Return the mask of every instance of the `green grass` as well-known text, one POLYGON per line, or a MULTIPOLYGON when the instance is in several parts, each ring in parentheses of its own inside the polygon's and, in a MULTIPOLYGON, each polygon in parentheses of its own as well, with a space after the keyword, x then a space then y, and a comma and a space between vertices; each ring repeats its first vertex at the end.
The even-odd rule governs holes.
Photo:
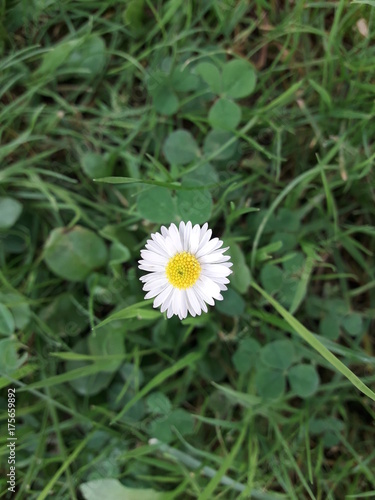
POLYGON ((2 2, 0 9, 0 403, 1 413, 0 458, 1 498, 112 499, 317 499, 370 498, 375 496, 375 351, 374 338, 375 302, 374 74, 374 2, 318 2, 151 0, 113 1, 71 0, 61 1, 2 2), (208 224, 229 245, 235 271, 223 300, 202 317, 168 320, 143 297, 137 264, 140 250, 152 231, 181 219, 208 224), (8 493, 7 388, 16 387, 16 495, 8 493))

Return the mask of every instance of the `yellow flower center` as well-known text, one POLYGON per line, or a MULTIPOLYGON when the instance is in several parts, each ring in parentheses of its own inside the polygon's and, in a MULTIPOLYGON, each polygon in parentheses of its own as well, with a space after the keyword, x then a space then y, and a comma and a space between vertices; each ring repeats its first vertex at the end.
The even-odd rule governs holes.
POLYGON ((166 267, 166 277, 173 287, 180 289, 185 289, 189 288, 195 284, 199 277, 201 272, 201 266, 196 257, 188 252, 184 251, 170 258, 166 267))

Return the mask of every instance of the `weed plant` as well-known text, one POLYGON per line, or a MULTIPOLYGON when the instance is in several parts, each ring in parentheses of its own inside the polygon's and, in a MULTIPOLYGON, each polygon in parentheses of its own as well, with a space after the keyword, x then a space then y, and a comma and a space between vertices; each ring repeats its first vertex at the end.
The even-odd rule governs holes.
POLYGON ((24 499, 246 499, 334 499, 375 497, 375 355, 374 351, 375 281, 374 77, 375 61, 374 1, 157 0, 105 1, 89 0, 16 0, 1 2, 0 217, 0 326, 1 498, 24 499), (206 223, 230 246, 234 273, 223 301, 201 317, 168 320, 144 298, 138 267, 139 252, 152 232, 179 220, 206 223), (16 387, 16 494, 8 492, 7 390, 16 387))

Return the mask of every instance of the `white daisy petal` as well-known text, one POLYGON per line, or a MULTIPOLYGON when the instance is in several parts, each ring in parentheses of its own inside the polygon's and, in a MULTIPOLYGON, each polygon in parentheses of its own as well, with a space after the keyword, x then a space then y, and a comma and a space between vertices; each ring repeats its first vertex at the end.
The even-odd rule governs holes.
POLYGON ((220 289, 218 285, 213 280, 208 277, 204 275, 200 275, 202 276, 198 279, 201 281, 202 285, 206 291, 206 293, 215 299, 220 296, 220 289))
POLYGON ((214 252, 207 254, 199 258, 200 263, 219 263, 224 262, 230 259, 230 255, 224 255, 223 256, 221 252, 214 252))
POLYGON ((179 227, 179 231, 180 239, 183 249, 184 247, 184 241, 185 227, 185 223, 182 221, 181 221, 179 227))
POLYGON ((218 248, 224 243, 217 238, 214 238, 207 243, 202 247, 200 248, 196 254, 197 258, 212 252, 218 248))
POLYGON ((194 311, 197 315, 200 315, 201 313, 201 309, 195 292, 193 287, 191 288, 189 288, 186 290, 188 299, 194 311))
POLYGON ((149 263, 149 262, 144 261, 140 260, 139 263, 139 269, 151 272, 160 272, 165 271, 165 266, 158 265, 149 263))
POLYGON ((180 236, 179 232, 176 226, 172 223, 169 229, 169 235, 171 239, 173 244, 178 252, 182 252, 184 248, 183 247, 180 236))
POLYGON ((199 293, 195 289, 196 293, 196 297, 199 303, 201 310, 203 310, 206 314, 208 311, 208 310, 207 306, 205 302, 199 293))
POLYGON ((150 281, 145 284, 144 283, 143 290, 145 291, 149 291, 153 289, 160 288, 162 287, 163 289, 167 284, 168 286, 168 282, 166 278, 160 278, 152 281, 150 281))
POLYGON ((159 307, 168 297, 172 292, 173 291, 173 287, 171 285, 167 285, 157 296, 154 301, 153 306, 155 308, 159 307))
POLYGON ((214 305, 214 300, 210 294, 206 291, 204 286, 200 283, 199 279, 195 286, 197 293, 202 299, 205 302, 212 306, 214 305))
POLYGON ((141 250, 141 257, 145 260, 159 265, 159 264, 164 266, 166 265, 168 261, 168 257, 166 256, 161 255, 149 250, 141 250))
POLYGON ((189 250, 191 254, 195 255, 198 249, 200 237, 200 227, 197 223, 193 228, 191 234, 189 249, 189 250))
POLYGON ((206 222, 200 229, 200 243, 203 237, 206 233, 208 229, 208 223, 206 222))
POLYGON ((195 317, 196 315, 195 311, 190 302, 188 296, 186 296, 186 303, 188 311, 192 317, 195 317))
POLYGON ((145 283, 164 277, 166 278, 164 270, 163 272, 154 272, 150 274, 146 275, 140 277, 140 281, 144 282, 145 283))
POLYGON ((201 237, 198 249, 198 251, 204 247, 211 237, 212 233, 212 230, 208 230, 203 234, 203 236, 201 232, 201 237))
POLYGON ((149 239, 145 246, 146 249, 153 252, 157 253, 158 255, 165 256, 167 259, 169 256, 165 250, 154 242, 150 240, 149 239))
POLYGON ((229 279, 225 277, 215 277, 213 278, 212 278, 214 282, 220 285, 221 284, 227 284, 229 283, 229 279))
POLYGON ((149 272, 140 278, 145 292, 145 299, 154 298, 153 307, 158 308, 170 318, 175 315, 182 321, 189 314, 194 317, 208 311, 207 304, 214 305, 215 300, 224 300, 220 292, 226 290, 229 282, 228 276, 232 273, 231 267, 230 256, 224 254, 230 247, 222 247, 223 241, 218 238, 211 239, 212 233, 206 222, 202 227, 189 221, 185 222, 180 222, 179 227, 172 223, 168 228, 162 225, 160 233, 153 233, 141 251, 142 258, 139 262, 139 269, 149 272))
POLYGON ((169 288, 167 283, 167 285, 159 287, 154 288, 148 292, 145 296, 145 299, 148 299, 161 296, 165 291, 166 290, 169 288))
POLYGON ((160 311, 163 313, 169 308, 172 301, 173 295, 174 290, 172 288, 172 291, 167 297, 161 305, 160 311))
POLYGON ((182 290, 181 309, 181 315, 180 319, 183 319, 187 317, 188 310, 187 307, 187 303, 186 290, 182 290))
MULTIPOLYGON (((165 226, 161 226, 161 235, 164 237, 168 235, 169 233, 168 234, 168 230, 165 226)), ((157 232, 156 234, 158 234, 157 232)))
POLYGON ((170 244, 167 238, 162 236, 158 233, 155 233, 154 238, 155 243, 161 247, 166 252, 169 257, 173 256, 174 252, 174 250, 170 244))
POLYGON ((178 315, 180 318, 181 313, 182 303, 182 290, 178 290, 178 289, 174 291, 172 301, 173 314, 176 315, 178 315))
POLYGON ((169 319, 173 316, 173 312, 171 304, 168 308, 167 313, 167 318, 169 319))
POLYGON ((221 264, 204 264, 206 265, 202 265, 202 274, 208 277, 225 277, 229 276, 232 272, 228 267, 224 266, 221 264))
POLYGON ((183 247, 184 250, 189 252, 190 250, 190 237, 192 229, 192 226, 191 221, 188 221, 185 226, 184 236, 183 247))

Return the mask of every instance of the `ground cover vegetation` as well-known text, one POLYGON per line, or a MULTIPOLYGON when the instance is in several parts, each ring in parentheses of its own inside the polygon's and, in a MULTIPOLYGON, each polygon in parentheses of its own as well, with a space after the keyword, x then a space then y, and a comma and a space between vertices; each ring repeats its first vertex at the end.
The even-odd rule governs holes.
POLYGON ((181 498, 337 499, 375 497, 374 315, 375 307, 374 154, 374 5, 373 1, 191 0, 62 0, 1 1, 0 220, 0 407, 7 409, 6 388, 16 387, 17 494, 8 496, 6 412, 1 415, 1 488, 3 499, 134 499, 147 500, 181 498), (208 225, 229 247, 234 270, 224 300, 199 317, 167 319, 144 298, 138 265, 141 250, 152 232, 181 220, 208 225))

